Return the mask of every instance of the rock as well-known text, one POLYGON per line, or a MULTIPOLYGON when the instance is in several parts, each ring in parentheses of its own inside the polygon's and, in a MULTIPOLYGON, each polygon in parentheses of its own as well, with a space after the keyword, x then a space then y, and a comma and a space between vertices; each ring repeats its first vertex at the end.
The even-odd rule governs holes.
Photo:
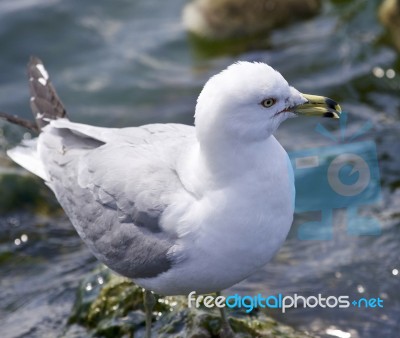
POLYGON ((44 214, 47 214, 60 211, 60 208, 53 194, 45 185, 42 180, 28 173, 24 170, 19 170, 4 156, 0 155, 0 213, 6 213, 18 210, 32 211, 44 214))
POLYGON ((12 173, 2 173, 0 176, 0 188, 1 192, 0 197, 0 212, 5 213, 17 210, 21 210, 32 211, 46 214, 57 208, 55 203, 50 196, 51 194, 40 180, 28 175, 24 175, 12 173))
POLYGON ((188 31, 200 37, 211 40, 217 40, 247 37, 267 32, 274 28, 284 25, 296 20, 308 18, 318 13, 321 6, 321 0, 195 0, 184 7, 183 14, 183 21, 184 25, 188 31))
MULTIPOLYGON (((144 335, 145 319, 143 304, 143 292, 141 288, 134 284, 128 279, 114 275, 106 268, 101 268, 82 281, 78 290, 76 301, 69 322, 69 328, 63 337, 72 337, 76 331, 83 332, 77 329, 77 325, 86 328, 88 336, 113 337, 140 337, 144 335)), ((218 337, 221 323, 219 313, 216 309, 210 309, 203 307, 198 309, 188 308, 185 296, 168 297, 161 297, 156 295, 157 302, 154 311, 152 333, 154 337, 184 337, 197 338, 218 337)), ((304 333, 298 332, 287 326, 277 322, 260 311, 253 311, 250 315, 239 311, 229 311, 230 323, 239 338, 251 337, 300 338, 311 337, 304 333)))
POLYGON ((379 9, 379 18, 382 23, 388 30, 391 36, 393 42, 398 51, 400 51, 400 0, 385 0, 382 4, 379 9))

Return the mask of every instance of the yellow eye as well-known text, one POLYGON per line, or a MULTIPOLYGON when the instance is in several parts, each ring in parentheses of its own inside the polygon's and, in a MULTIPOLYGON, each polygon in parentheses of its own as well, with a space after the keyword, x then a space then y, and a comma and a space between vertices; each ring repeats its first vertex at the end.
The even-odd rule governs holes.
POLYGON ((268 108, 272 106, 276 103, 276 100, 272 98, 268 98, 268 99, 263 100, 261 103, 262 106, 266 108, 268 108))

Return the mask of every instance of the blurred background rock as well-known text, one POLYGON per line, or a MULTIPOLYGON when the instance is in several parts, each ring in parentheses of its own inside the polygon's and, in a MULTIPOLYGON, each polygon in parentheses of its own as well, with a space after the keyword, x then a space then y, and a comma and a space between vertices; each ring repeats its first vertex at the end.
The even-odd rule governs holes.
POLYGON ((381 21, 384 25, 389 31, 394 44, 395 44, 396 48, 400 51, 400 0, 384 0, 379 10, 379 17, 381 21))
POLYGON ((308 18, 317 14, 321 7, 321 0, 223 0, 194 0, 185 6, 183 12, 183 23, 188 31, 203 38, 212 40, 233 39, 243 37, 248 37, 268 32, 275 28, 295 21, 308 18))

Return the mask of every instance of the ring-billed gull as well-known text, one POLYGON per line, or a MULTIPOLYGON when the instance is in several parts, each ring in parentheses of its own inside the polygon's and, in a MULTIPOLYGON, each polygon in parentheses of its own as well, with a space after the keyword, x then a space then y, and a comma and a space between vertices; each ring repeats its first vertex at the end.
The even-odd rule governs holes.
MULTIPOLYGON (((82 239, 98 259, 117 273, 131 278, 143 288, 165 295, 218 292, 242 280, 267 263, 284 242, 292 222, 294 203, 294 186, 292 169, 286 152, 272 134, 284 120, 300 115, 338 117, 341 109, 332 99, 302 94, 287 83, 280 73, 264 63, 237 62, 211 78, 205 85, 198 99, 195 114, 195 127, 178 124, 155 124, 119 129, 98 127, 71 122, 49 79, 49 75, 39 59, 31 58, 28 67, 32 109, 37 127, 14 116, 2 114, 8 120, 40 131, 40 135, 7 152, 9 156, 23 167, 42 178, 54 193, 82 239)), ((145 291, 147 336, 150 337, 152 294, 145 291)), ((230 327, 222 310, 225 334, 231 334, 230 327)))

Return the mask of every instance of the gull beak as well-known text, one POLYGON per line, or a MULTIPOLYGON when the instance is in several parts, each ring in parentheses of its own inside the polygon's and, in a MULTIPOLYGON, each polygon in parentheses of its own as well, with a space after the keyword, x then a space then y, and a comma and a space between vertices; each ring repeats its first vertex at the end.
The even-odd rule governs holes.
POLYGON ((329 98, 321 96, 302 94, 302 96, 308 101, 304 103, 296 106, 292 108, 292 112, 300 116, 314 116, 334 118, 340 118, 341 108, 339 104, 333 100, 329 98))

